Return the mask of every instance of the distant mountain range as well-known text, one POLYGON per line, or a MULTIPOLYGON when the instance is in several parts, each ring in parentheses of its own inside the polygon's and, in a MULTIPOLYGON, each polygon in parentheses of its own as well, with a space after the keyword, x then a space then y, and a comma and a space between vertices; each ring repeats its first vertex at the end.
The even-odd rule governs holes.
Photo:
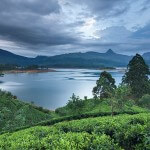
MULTIPOLYGON (((23 66, 32 65, 36 65, 52 67, 65 68, 93 68, 112 67, 123 67, 127 66, 128 62, 132 59, 133 56, 124 55, 116 53, 110 49, 105 53, 101 53, 90 51, 91 52, 79 53, 71 53, 53 56, 38 56, 34 58, 30 58, 14 54, 5 50, 0 49, 0 64, 14 64, 23 66)), ((150 52, 146 52, 148 53, 144 53, 143 56, 147 63, 148 64, 150 65, 150 52)))

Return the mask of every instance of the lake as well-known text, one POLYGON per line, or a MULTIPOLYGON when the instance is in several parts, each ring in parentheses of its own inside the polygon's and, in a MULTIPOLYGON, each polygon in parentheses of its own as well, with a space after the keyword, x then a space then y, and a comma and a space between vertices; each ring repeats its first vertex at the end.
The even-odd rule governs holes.
MULTIPOLYGON (((79 69, 54 69, 58 72, 37 73, 29 73, 9 74, 5 74, 5 76, 0 78, 0 80, 4 83, 0 83, 0 88, 4 90, 9 91, 20 99, 26 102, 30 102, 33 101, 36 105, 53 110, 58 107, 64 106, 72 95, 74 93, 82 99, 85 95, 86 96, 91 99, 92 95, 92 90, 95 85, 96 85, 96 81, 99 77, 101 70, 79 69)), ((111 70, 107 71, 110 72, 115 79, 117 86, 121 81, 122 77, 124 73, 122 70, 118 69, 116 70, 111 70)))

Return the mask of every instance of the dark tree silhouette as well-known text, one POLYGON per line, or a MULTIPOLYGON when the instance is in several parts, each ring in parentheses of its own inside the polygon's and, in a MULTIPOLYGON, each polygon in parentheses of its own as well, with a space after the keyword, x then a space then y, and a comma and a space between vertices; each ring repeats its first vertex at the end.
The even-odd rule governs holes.
POLYGON ((122 80, 122 82, 130 86, 132 94, 133 94, 135 98, 139 98, 143 96, 145 94, 149 93, 149 80, 148 76, 150 72, 149 73, 149 68, 147 64, 145 62, 141 55, 137 54, 136 54, 129 63, 127 67, 127 71, 124 76, 122 80))
POLYGON ((96 85, 93 89, 93 94, 95 97, 106 98, 111 97, 114 90, 116 88, 115 84, 115 80, 116 79, 112 78, 111 74, 105 71, 100 74, 100 78, 97 80, 96 85))

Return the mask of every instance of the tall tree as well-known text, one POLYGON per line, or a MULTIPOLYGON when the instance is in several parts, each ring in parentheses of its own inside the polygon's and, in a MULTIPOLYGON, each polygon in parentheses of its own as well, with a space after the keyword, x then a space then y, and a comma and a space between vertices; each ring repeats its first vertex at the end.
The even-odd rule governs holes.
POLYGON ((97 80, 96 85, 93 89, 93 95, 97 97, 104 98, 112 97, 111 96, 112 94, 115 88, 116 88, 115 84, 115 80, 116 79, 112 78, 111 74, 105 71, 100 74, 100 78, 97 80))
POLYGON ((124 83, 130 86, 131 90, 132 93, 134 97, 139 98, 143 96, 143 95, 148 93, 149 91, 149 80, 148 76, 150 72, 149 73, 149 68, 147 64, 145 62, 141 55, 137 54, 136 54, 129 63, 127 67, 127 71, 124 76, 122 80, 123 82, 124 83))

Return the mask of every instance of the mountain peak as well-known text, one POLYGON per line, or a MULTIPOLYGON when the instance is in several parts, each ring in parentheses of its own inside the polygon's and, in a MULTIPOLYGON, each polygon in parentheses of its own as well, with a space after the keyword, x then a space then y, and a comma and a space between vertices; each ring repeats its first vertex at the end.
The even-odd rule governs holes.
POLYGON ((114 54, 116 53, 112 50, 110 49, 105 53, 108 54, 114 54))

